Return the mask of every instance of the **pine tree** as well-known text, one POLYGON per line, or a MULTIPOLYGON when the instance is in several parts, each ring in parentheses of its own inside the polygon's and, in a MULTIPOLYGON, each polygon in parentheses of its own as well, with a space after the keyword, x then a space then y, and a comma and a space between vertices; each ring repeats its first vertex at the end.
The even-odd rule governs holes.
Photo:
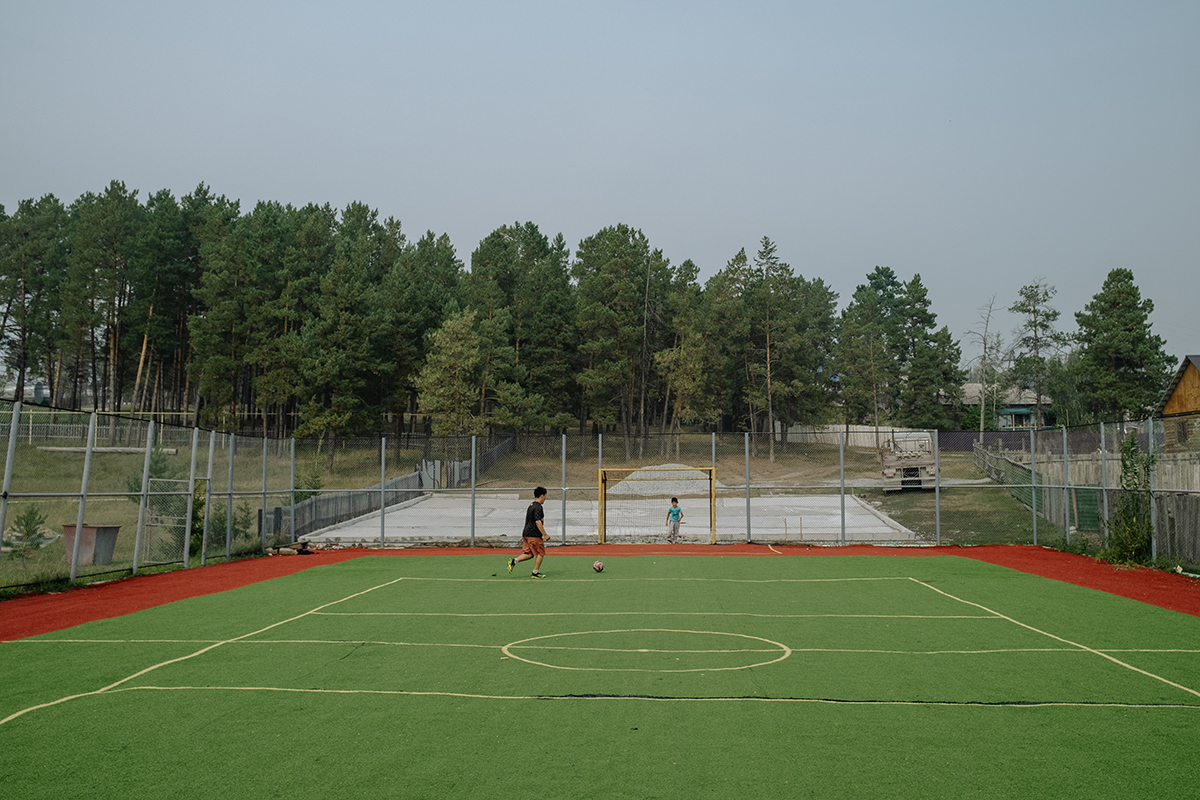
POLYGON ((635 425, 639 425, 639 401, 644 399, 646 369, 642 359, 647 359, 649 291, 659 255, 651 252, 648 241, 642 233, 625 225, 617 225, 603 230, 581 242, 572 270, 578 285, 577 315, 582 366, 577 378, 594 420, 604 424, 621 422, 627 457, 631 455, 635 425))
POLYGON ((1154 307, 1152 300, 1142 298, 1129 269, 1114 269, 1107 276, 1101 289, 1076 317, 1081 354, 1076 370, 1086 405, 1097 414, 1120 420, 1142 416, 1154 408, 1169 379, 1173 361, 1164 350, 1165 340, 1151 332, 1149 317, 1154 307))
POLYGON ((545 247, 545 239, 531 222, 522 227, 522 242, 534 241, 537 246, 523 245, 522 251, 536 254, 520 277, 513 301, 514 317, 514 340, 517 348, 516 365, 520 384, 527 396, 540 395, 552 426, 565 429, 570 423, 578 401, 578 395, 573 377, 577 363, 576 293, 570 282, 569 248, 560 233, 545 247))
POLYGON ((482 433, 484 425, 482 419, 476 414, 479 390, 476 372, 480 364, 480 338, 474 329, 476 314, 473 310, 451 313, 441 327, 430 334, 428 354, 425 363, 416 379, 419 406, 422 413, 434 415, 433 432, 437 435, 465 435, 482 433))
POLYGON ((1012 373, 1018 383, 1035 390, 1036 415, 1032 424, 1036 427, 1044 424, 1043 399, 1047 381, 1048 360, 1059 353, 1069 340, 1068 336, 1055 328, 1060 312, 1049 305, 1056 292, 1055 287, 1048 285, 1044 279, 1039 279, 1018 289, 1018 300, 1007 309, 1012 313, 1022 315, 1023 321, 1014 334, 1015 356, 1012 373))
MULTIPOLYGON (((296 435, 344 435, 366 428, 378 419, 382 398, 377 387, 385 385, 394 366, 381 347, 381 340, 387 340, 389 320, 380 287, 387 266, 380 257, 385 233, 374 210, 354 202, 343 211, 337 232, 333 263, 320 282, 320 294, 315 315, 302 330, 303 356, 301 371, 301 425, 296 435)), ((333 447, 325 469, 331 471, 333 447)))
POLYGON ((892 373, 885 319, 879 309, 879 299, 875 293, 860 290, 842 313, 835 350, 839 392, 847 428, 853 422, 870 422, 874 424, 878 446, 880 424, 887 420, 887 411, 890 407, 889 382, 892 373))
POLYGON ((936 315, 930 309, 930 304, 919 274, 904 285, 896 311, 902 379, 899 383, 895 421, 905 426, 917 428, 958 428, 962 424, 961 386, 967 374, 960 368, 961 348, 945 326, 935 331, 936 315))
POLYGON ((93 391, 99 407, 114 411, 120 409, 125 375, 123 354, 124 308, 128 301, 133 262, 137 259, 141 227, 144 222, 144 210, 137 198, 137 191, 129 192, 121 181, 112 181, 101 195, 85 194, 72 206, 73 226, 71 249, 71 282, 80 284, 89 296, 90 324, 104 333, 102 342, 96 342, 93 335, 93 355, 102 355, 100 375, 93 365, 93 391))
POLYGON ((29 373, 41 374, 50 379, 52 390, 56 381, 50 364, 62 342, 62 333, 57 322, 62 309, 60 291, 67 278, 66 270, 68 213, 54 195, 47 195, 39 200, 22 200, 12 216, 0 218, 0 300, 5 308, 0 322, 0 340, 7 344, 4 354, 6 365, 16 375, 15 397, 21 399, 29 373))

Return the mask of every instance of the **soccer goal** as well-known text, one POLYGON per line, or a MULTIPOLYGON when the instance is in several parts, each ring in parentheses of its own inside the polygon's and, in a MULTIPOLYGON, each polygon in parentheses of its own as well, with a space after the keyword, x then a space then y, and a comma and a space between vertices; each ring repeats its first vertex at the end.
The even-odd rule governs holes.
POLYGON ((693 467, 682 465, 666 465, 658 467, 624 468, 603 468, 599 470, 598 539, 601 544, 612 540, 645 542, 665 540, 666 532, 665 519, 672 497, 678 497, 684 510, 683 537, 695 541, 698 526, 707 525, 707 541, 716 544, 716 520, 715 470, 710 467, 693 467))

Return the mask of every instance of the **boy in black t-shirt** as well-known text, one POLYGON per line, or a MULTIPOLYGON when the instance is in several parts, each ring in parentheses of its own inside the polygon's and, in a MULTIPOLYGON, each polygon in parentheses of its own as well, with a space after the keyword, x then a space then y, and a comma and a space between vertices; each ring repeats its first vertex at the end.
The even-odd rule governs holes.
POLYGON ((545 532, 543 523, 544 513, 543 505, 547 496, 547 491, 545 487, 537 486, 534 491, 534 501, 528 508, 524 527, 522 533, 522 551, 521 555, 508 561, 507 569, 510 574, 517 563, 530 559, 535 559, 534 568, 531 576, 536 579, 544 578, 544 574, 540 572, 540 565, 545 554, 545 548, 544 544, 545 532))

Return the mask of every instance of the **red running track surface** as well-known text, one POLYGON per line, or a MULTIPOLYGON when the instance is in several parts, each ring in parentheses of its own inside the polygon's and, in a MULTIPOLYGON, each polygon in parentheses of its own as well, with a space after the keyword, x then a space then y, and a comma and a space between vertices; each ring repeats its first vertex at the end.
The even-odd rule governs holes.
MULTIPOLYGON (((364 556, 402 557, 476 554, 495 556, 500 563, 511 551, 489 548, 351 549, 319 552, 315 554, 263 557, 131 578, 76 588, 62 593, 18 597, 0 602, 0 640, 12 640, 67 628, 86 622, 114 617, 192 597, 216 593, 291 574, 319 565, 332 564, 364 556)), ((1200 581, 1186 576, 1145 568, 1110 565, 1090 558, 1036 546, 999 545, 964 547, 880 547, 865 545, 838 547, 772 546, 757 544, 727 545, 595 545, 556 547, 548 551, 549 566, 556 555, 614 558, 637 555, 684 555, 782 557, 822 557, 852 555, 919 557, 950 555, 972 558, 1019 571, 1098 590, 1172 610, 1200 617, 1200 581)))

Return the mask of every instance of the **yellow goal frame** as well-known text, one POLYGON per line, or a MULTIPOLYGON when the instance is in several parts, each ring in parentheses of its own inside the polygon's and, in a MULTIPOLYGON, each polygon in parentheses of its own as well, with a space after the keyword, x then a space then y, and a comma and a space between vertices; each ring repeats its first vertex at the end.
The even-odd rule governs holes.
MULTIPOLYGON (((606 520, 607 490, 610 485, 629 480, 653 481, 658 480, 680 480, 678 474, 682 472, 694 472, 699 474, 694 480, 704 479, 708 480, 708 496, 710 523, 710 543, 716 545, 716 520, 715 467, 677 467, 602 468, 598 470, 598 543, 606 544, 606 520), (663 478, 662 473, 672 473, 672 478, 663 478), (638 476, 640 472, 644 477, 638 476)), ((689 480, 694 478, 683 478, 689 480)))

